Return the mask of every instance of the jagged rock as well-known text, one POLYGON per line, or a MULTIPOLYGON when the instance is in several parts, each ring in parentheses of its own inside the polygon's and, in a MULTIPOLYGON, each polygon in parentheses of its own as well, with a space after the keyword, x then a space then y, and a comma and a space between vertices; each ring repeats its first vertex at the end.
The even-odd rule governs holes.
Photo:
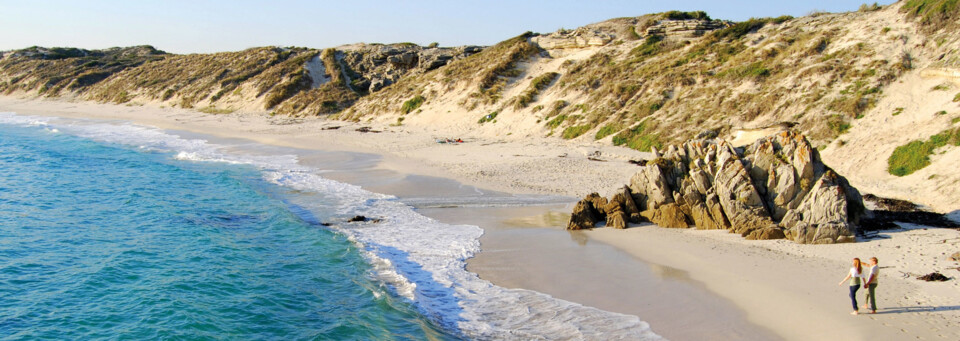
POLYGON ((723 211, 730 222, 732 232, 740 234, 768 226, 773 223, 764 204, 740 158, 729 144, 721 142, 720 154, 717 162, 719 166, 714 183, 723 211))
POLYGON ((726 22, 718 20, 661 20, 646 30, 647 35, 665 35, 669 37, 684 38, 692 38, 699 37, 708 32, 726 27, 728 25, 726 22))
POLYGON ((623 207, 617 202, 611 200, 604 206, 602 210, 598 210, 604 215, 608 215, 614 213, 614 212, 623 211, 623 207))
POLYGON ((956 252, 948 258, 954 261, 960 261, 960 252, 956 252))
POLYGON ((468 46, 452 48, 429 48, 416 45, 403 43, 404 44, 357 44, 341 46, 337 49, 336 57, 346 73, 350 78, 351 87, 356 91, 376 92, 389 85, 393 84, 403 77, 422 74, 445 65, 454 60, 461 59, 478 52, 483 49, 475 46, 468 46))
POLYGON ((854 233, 865 210, 859 192, 842 177, 822 163, 818 153, 800 133, 785 131, 758 140, 750 146, 735 148, 724 140, 693 140, 678 146, 669 146, 662 152, 654 150, 656 158, 650 161, 630 179, 629 186, 615 193, 608 204, 593 194, 586 199, 609 214, 619 209, 632 219, 644 218, 662 227, 684 228, 692 225, 699 229, 727 229, 748 239, 776 239, 785 238, 801 243, 838 243, 855 241, 854 233), (632 199, 640 213, 636 216, 631 213, 626 198, 632 199))
POLYGON ((605 216, 607 213, 605 209, 608 203, 607 199, 599 195, 599 194, 595 192, 585 196, 584 200, 588 201, 595 212, 598 212, 601 216, 605 216))
POLYGON ((651 209, 640 213, 640 215, 658 226, 670 228, 688 228, 689 226, 685 215, 677 204, 673 203, 669 203, 661 206, 655 209, 651 209))
POLYGON ((594 227, 598 219, 597 214, 589 201, 585 199, 578 202, 576 205, 566 228, 568 230, 573 230, 590 229, 594 227))
POLYGON ((625 229, 627 226, 627 222, 629 219, 628 215, 625 212, 617 210, 619 211, 612 212, 607 215, 606 222, 606 227, 610 228, 619 229, 625 229))
POLYGON ((750 240, 762 240, 783 239, 786 237, 782 229, 775 227, 766 227, 749 232, 745 237, 745 239, 750 240))
MULTIPOLYGON (((640 210, 637 206, 637 203, 633 201, 633 195, 630 191, 630 187, 624 186, 610 198, 610 204, 616 203, 628 217, 639 216, 640 210)), ((634 221, 631 217, 630 222, 636 224, 641 222, 638 220, 634 221)))
POLYGON ((851 232, 847 223, 837 222, 818 224, 813 224, 800 221, 786 231, 786 237, 798 243, 805 244, 825 244, 849 242, 855 241, 852 230, 851 232))
POLYGON ((661 166, 655 163, 650 163, 631 178, 629 187, 634 200, 637 204, 639 210, 655 209, 662 205, 672 202, 672 191, 668 185, 661 166))

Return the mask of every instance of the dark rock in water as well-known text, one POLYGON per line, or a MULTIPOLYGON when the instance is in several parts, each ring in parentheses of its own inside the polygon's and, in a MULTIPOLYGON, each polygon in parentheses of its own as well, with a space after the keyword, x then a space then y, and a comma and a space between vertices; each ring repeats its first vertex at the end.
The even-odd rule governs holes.
POLYGON ((629 219, 629 217, 625 212, 621 211, 615 211, 607 215, 606 222, 606 227, 610 228, 619 229, 624 229, 627 227, 627 223, 629 219))
POLYGON ((951 279, 943 275, 938 272, 934 272, 926 275, 920 276, 919 275, 918 279, 930 282, 931 281, 947 281, 951 279))
POLYGON ((585 199, 578 202, 576 205, 566 228, 568 230, 573 230, 590 229, 594 227, 598 220, 597 214, 589 201, 585 199))
POLYGON ((854 235, 865 211, 860 193, 842 177, 822 163, 819 154, 801 134, 789 130, 763 138, 748 146, 735 148, 726 141, 709 139, 693 140, 678 146, 670 146, 664 151, 654 151, 655 159, 651 160, 631 178, 628 187, 615 193, 609 202, 618 204, 610 205, 594 193, 584 199, 605 216, 618 207, 632 219, 641 217, 663 227, 684 228, 693 226, 699 229, 726 229, 750 239, 774 239, 785 238, 801 243, 831 243, 855 241, 854 235), (635 207, 639 214, 634 215, 631 207, 635 207))
POLYGON ((323 222, 319 224, 322 226, 324 226, 328 227, 332 225, 331 223, 330 223, 323 222))
POLYGON ((363 222, 367 220, 368 219, 364 216, 362 215, 358 215, 349 219, 348 222, 363 222))

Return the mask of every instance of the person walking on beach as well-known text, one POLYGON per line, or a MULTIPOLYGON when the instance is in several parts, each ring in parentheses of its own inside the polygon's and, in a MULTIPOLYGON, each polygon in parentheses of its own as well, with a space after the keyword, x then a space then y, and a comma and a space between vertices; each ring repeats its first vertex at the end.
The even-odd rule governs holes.
POLYGON ((853 265, 846 277, 838 283, 838 286, 849 280, 849 296, 852 301, 853 312, 851 312, 851 315, 858 315, 858 305, 856 297, 856 293, 860 287, 861 284, 862 270, 861 262, 859 258, 853 258, 853 265))
POLYGON ((863 306, 866 310, 867 306, 867 302, 869 302, 869 306, 872 314, 876 314, 875 288, 877 287, 877 283, 879 272, 878 261, 876 257, 870 257, 870 264, 871 266, 864 277, 863 287, 866 291, 865 302, 863 306))

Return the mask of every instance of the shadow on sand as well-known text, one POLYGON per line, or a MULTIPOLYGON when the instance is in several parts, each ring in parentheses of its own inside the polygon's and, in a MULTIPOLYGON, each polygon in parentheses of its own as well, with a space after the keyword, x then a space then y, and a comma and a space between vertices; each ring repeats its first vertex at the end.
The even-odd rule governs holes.
POLYGON ((903 313, 926 312, 953 311, 960 310, 960 306, 917 306, 915 307, 900 307, 884 308, 878 309, 876 314, 899 314, 903 313))

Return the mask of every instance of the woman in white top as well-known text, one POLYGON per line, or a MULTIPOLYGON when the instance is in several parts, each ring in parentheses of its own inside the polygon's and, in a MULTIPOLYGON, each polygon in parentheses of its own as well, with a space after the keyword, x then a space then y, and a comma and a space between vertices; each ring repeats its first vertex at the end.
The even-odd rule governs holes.
POLYGON ((860 287, 861 284, 862 270, 861 262, 859 258, 854 258, 852 267, 847 275, 838 285, 841 285, 849 279, 849 295, 852 301, 853 312, 851 312, 851 315, 858 315, 858 306, 856 297, 856 293, 860 287))

